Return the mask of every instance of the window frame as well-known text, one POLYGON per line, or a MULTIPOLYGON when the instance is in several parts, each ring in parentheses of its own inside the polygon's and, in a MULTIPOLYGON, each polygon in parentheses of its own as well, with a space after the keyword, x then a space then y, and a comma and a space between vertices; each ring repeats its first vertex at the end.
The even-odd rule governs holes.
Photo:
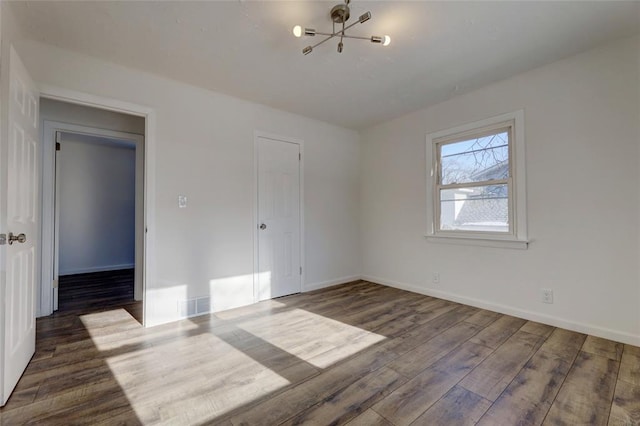
POLYGON ((494 247, 527 248, 526 194, 524 144, 524 110, 519 110, 514 112, 508 113, 444 130, 427 134, 426 140, 427 174, 427 209, 428 223, 426 236, 428 240, 436 242, 450 242, 494 247), (483 186, 493 184, 507 184, 508 204, 509 232, 468 230, 440 230, 440 217, 441 209, 440 190, 449 188, 483 186), (505 179, 442 185, 440 181, 441 175, 441 146, 493 134, 509 128, 509 177, 505 179))

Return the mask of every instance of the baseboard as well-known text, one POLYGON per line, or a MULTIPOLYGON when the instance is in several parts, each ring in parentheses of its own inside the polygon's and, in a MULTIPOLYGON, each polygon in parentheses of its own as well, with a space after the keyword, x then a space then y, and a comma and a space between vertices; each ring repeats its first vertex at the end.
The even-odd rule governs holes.
POLYGON ((80 274, 87 273, 102 272, 118 270, 131 269, 135 269, 135 263, 130 264, 110 265, 87 268, 83 268, 61 271, 60 270, 58 274, 59 276, 80 274))
POLYGON ((562 328, 636 346, 640 346, 640 336, 597 326, 573 321, 558 317, 538 313, 478 299, 462 296, 452 293, 440 291, 372 276, 362 276, 361 279, 374 283, 396 288, 468 305, 525 319, 542 323, 556 327, 562 328))
POLYGON ((360 280, 362 278, 361 275, 353 275, 351 276, 343 277, 335 279, 317 283, 307 284, 303 286, 303 292, 308 292, 325 288, 333 286, 347 283, 360 280))

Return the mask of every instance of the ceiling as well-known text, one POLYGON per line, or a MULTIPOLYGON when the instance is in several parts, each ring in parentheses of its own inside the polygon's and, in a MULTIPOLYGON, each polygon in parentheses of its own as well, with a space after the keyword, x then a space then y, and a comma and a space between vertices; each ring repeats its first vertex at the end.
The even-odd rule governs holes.
POLYGON ((349 128, 360 129, 437 103, 456 95, 619 38, 631 36, 640 32, 640 2, 591 1, 555 2, 469 2, 375 1, 353 0, 351 22, 368 9, 373 19, 352 29, 354 35, 391 35, 392 43, 387 48, 360 40, 346 39, 343 54, 336 53, 337 41, 331 40, 305 56, 301 53, 303 47, 319 39, 294 38, 290 29, 296 24, 329 32, 332 26, 327 12, 340 1, 236 1, 198 2, 170 1, 146 2, 104 2, 24 1, 10 3, 26 37, 245 99, 349 128))

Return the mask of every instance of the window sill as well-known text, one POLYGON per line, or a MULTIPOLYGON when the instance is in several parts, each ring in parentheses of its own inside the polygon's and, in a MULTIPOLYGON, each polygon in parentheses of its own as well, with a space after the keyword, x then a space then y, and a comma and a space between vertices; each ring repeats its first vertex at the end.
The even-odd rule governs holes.
POLYGON ((471 246, 476 246, 496 248, 503 248, 527 250, 530 241, 522 240, 508 240, 477 237, 467 237, 426 235, 427 241, 436 243, 455 244, 471 246))

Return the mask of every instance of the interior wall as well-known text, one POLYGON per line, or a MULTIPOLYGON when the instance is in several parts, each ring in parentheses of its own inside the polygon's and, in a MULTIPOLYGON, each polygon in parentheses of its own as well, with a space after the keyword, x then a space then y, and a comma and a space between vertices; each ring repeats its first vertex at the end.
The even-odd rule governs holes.
POLYGON ((89 137, 71 133, 62 133, 61 150, 57 153, 59 188, 59 275, 63 275, 134 268, 135 264, 135 172, 136 158, 133 143, 129 146, 103 138, 89 137))
POLYGON ((458 301, 639 345, 640 337, 639 223, 640 69, 640 39, 636 36, 540 68, 366 130, 362 137, 362 247, 364 275, 373 281, 458 301), (502 249, 426 241, 426 189, 425 138, 426 134, 520 109, 525 111, 525 129, 529 246, 527 250, 502 249), (542 304, 540 288, 552 288, 555 296, 554 304, 542 304), (432 275, 440 273, 440 284, 433 283, 432 275))
POLYGON ((155 271, 149 271, 146 295, 147 326, 178 319, 178 301, 210 295, 213 311, 253 303, 254 161, 254 131, 260 131, 304 140, 304 250, 303 281, 305 290, 353 280, 361 276, 359 242, 359 136, 357 132, 270 108, 35 42, 15 40, 16 49, 37 82, 149 107, 155 111, 155 157, 155 193, 152 198, 155 213, 154 232, 155 271), (178 195, 187 195, 188 208, 178 209, 178 195))
POLYGON ((44 98, 40 99, 40 114, 41 122, 47 120, 79 125, 96 128, 144 135, 145 125, 145 119, 141 117, 75 104, 44 98))

